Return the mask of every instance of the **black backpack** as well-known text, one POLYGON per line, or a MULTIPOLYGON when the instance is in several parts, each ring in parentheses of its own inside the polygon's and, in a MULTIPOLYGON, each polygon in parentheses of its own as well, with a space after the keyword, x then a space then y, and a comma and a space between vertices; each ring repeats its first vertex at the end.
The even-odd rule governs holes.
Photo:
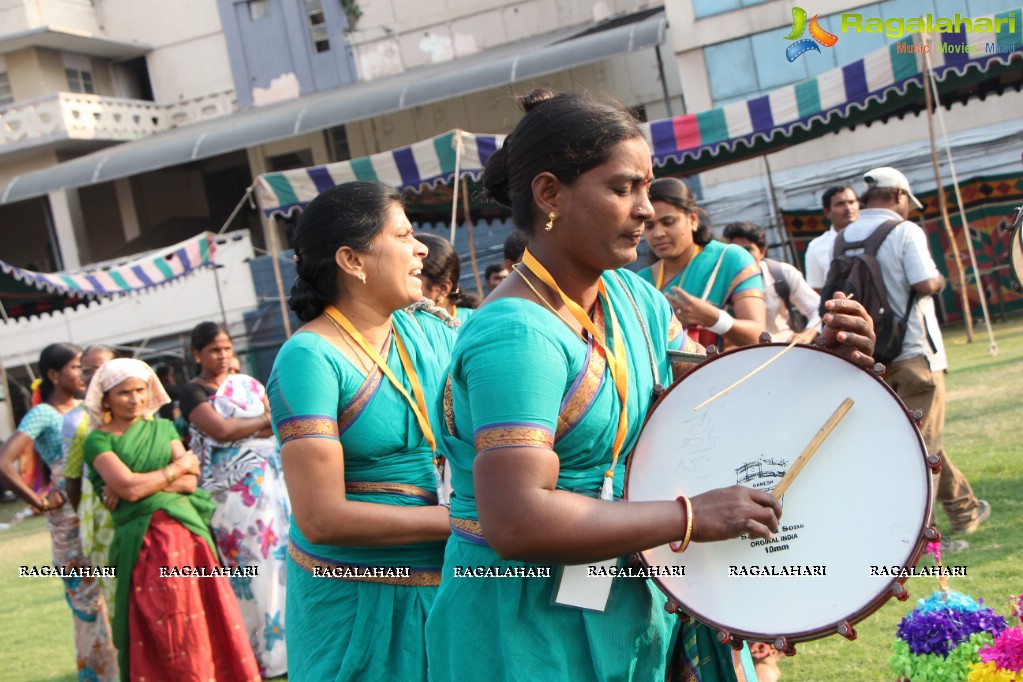
POLYGON ((775 291, 782 301, 788 314, 788 323, 791 330, 797 333, 805 331, 808 319, 791 301, 791 292, 788 283, 784 278, 780 262, 766 257, 764 260, 773 279, 775 291))
POLYGON ((903 219, 892 219, 880 225, 864 240, 856 242, 846 242, 841 231, 836 237, 831 264, 821 294, 821 316, 826 312, 824 305, 838 291, 854 296, 866 310, 873 320, 876 342, 873 356, 875 360, 888 365, 901 353, 908 319, 915 299, 915 291, 911 289, 905 313, 901 318, 897 317, 890 306, 881 268, 876 258, 879 248, 895 227, 902 223, 903 219), (862 249, 862 253, 851 255, 847 252, 862 249))

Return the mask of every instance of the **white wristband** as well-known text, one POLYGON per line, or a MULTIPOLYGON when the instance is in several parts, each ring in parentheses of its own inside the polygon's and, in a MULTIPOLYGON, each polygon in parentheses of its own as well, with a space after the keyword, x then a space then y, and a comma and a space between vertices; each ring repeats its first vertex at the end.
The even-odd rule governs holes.
POLYGON ((708 330, 719 335, 724 335, 733 328, 734 318, 724 310, 718 310, 718 318, 714 325, 708 327, 708 330))

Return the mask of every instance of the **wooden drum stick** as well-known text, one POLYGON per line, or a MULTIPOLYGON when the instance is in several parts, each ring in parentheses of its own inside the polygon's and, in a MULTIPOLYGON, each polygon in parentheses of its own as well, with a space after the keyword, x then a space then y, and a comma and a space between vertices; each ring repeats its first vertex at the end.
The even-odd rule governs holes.
POLYGON ((776 499, 780 499, 823 442, 853 406, 854 402, 851 398, 846 398, 813 437, 771 493, 776 499))

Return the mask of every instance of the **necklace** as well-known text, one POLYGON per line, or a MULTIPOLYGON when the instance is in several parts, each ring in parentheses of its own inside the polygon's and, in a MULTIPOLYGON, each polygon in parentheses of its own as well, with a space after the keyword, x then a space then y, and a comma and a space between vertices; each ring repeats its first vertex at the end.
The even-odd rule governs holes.
POLYGON ((364 361, 362 355, 349 338, 349 336, 335 320, 324 312, 324 316, 329 320, 337 330, 344 343, 351 349, 363 370, 368 376, 373 370, 372 363, 369 365, 364 361))
MULTIPOLYGON (((521 271, 519 265, 521 264, 516 264, 513 269, 542 303, 556 315, 571 329, 575 330, 572 324, 541 294, 521 271)), ((580 332, 576 332, 584 343, 588 343, 584 333, 580 332)))

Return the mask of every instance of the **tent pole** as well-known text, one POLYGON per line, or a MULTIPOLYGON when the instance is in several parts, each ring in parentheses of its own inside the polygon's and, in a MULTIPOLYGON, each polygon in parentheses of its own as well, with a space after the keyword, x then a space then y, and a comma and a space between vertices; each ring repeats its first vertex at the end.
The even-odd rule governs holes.
POLYGON ((250 197, 258 180, 247 188, 242 198, 238 203, 230 215, 217 233, 218 235, 223 233, 233 221, 247 201, 251 202, 250 197))
POLYGON ((472 221, 470 211, 470 201, 468 189, 467 178, 462 178, 463 185, 462 190, 464 217, 467 229, 468 245, 471 263, 478 296, 482 299, 484 295, 475 252, 472 221))
POLYGON ((964 235, 971 264, 976 280, 976 285, 989 341, 988 351, 993 356, 998 354, 998 348, 994 336, 981 276, 981 272, 977 262, 971 236, 970 229, 961 194, 947 133, 940 107, 940 100, 936 82, 931 66, 929 54, 924 53, 928 66, 928 80, 933 92, 936 116, 941 130, 958 207, 964 231, 964 235))
POLYGON ((292 332, 289 318, 279 262, 278 260, 277 227, 275 219, 268 219, 269 228, 267 231, 269 236, 270 246, 270 252, 275 280, 279 301, 283 324, 286 338, 290 338, 292 332))
POLYGON ((968 298, 966 278, 963 271, 960 253, 954 232, 951 225, 943 182, 939 167, 937 146, 934 127, 933 97, 929 85, 929 75, 931 71, 931 63, 929 54, 925 52, 924 59, 926 63, 928 76, 928 83, 924 84, 925 100, 931 149, 931 157, 942 221, 953 252, 955 268, 960 284, 961 302, 968 344, 973 342, 973 325, 968 298))
POLYGON ((462 132, 459 128, 454 131, 455 137, 455 166, 453 180, 454 180, 450 230, 450 241, 453 246, 455 244, 456 234, 457 215, 460 174, 460 165, 463 148, 462 132))
MULTIPOLYGON (((13 434, 17 427, 14 419, 14 415, 10 389, 6 369, 3 360, 2 353, 0 353, 0 388, 2 388, 4 397, 6 421, 9 428, 9 433, 13 434)), ((9 323, 9 318, 3 305, 2 301, 0 301, 0 312, 5 323, 9 323)))
POLYGON ((789 252, 792 264, 798 264, 798 259, 791 236, 785 227, 784 220, 779 207, 776 197, 776 191, 770 166, 767 154, 763 154, 762 158, 765 165, 766 172, 769 188, 769 201, 774 218, 777 222, 777 229, 783 235, 784 243, 787 247, 789 252))

